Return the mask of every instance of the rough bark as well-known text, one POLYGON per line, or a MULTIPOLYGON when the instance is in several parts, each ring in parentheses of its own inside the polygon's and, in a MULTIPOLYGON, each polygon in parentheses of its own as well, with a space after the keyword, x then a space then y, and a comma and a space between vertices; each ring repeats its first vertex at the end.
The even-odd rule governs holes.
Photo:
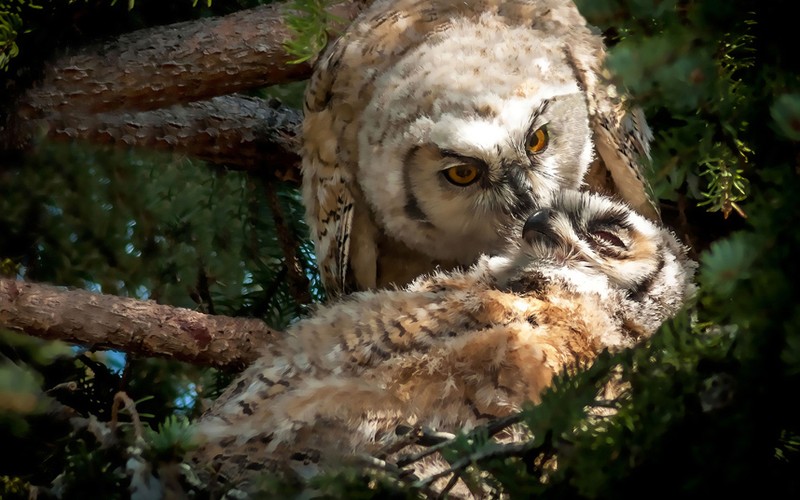
MULTIPOLYGON (((291 34, 284 21, 287 5, 272 4, 223 16, 151 28, 123 35, 108 43, 89 46, 46 63, 43 78, 17 100, 5 123, 0 123, 0 146, 9 149, 23 149, 42 136, 62 140, 86 139, 116 146, 164 149, 199 158, 231 168, 251 170, 277 164, 282 166, 276 176, 290 180, 299 179, 297 150, 299 113, 286 107, 275 108, 272 104, 230 95, 237 92, 308 78, 311 69, 308 63, 290 64, 293 57, 286 52, 284 44, 291 34)), ((328 11, 343 21, 352 20, 364 5, 364 1, 351 0, 335 3, 328 11)), ((331 26, 331 37, 343 27, 331 26)))
POLYGON ((111 112, 92 115, 76 115, 56 112, 46 120, 30 121, 28 127, 46 129, 50 138, 69 140, 86 140, 94 143, 122 147, 133 147, 167 151, 189 156, 228 168, 275 176, 282 180, 299 183, 299 145, 301 113, 278 102, 238 95, 216 97, 206 101, 195 102, 157 110, 138 112, 111 112))
POLYGON ((282 334, 267 327, 262 321, 255 319, 207 315, 187 309, 160 305, 153 302, 93 293, 82 290, 67 290, 58 287, 0 278, 0 326, 42 338, 90 346, 96 349, 115 349, 139 355, 171 358, 199 365, 238 370, 256 358, 260 349, 282 334))
MULTIPOLYGON (((150 28, 123 35, 108 43, 86 47, 74 54, 67 54, 45 65, 44 78, 26 93, 20 103, 18 114, 25 119, 38 117, 44 111, 84 110, 95 113, 117 110, 147 110, 239 92, 249 89, 304 79, 311 73, 308 63, 290 64, 294 57, 286 53, 284 43, 292 36, 283 19, 287 7, 283 4, 271 4, 222 16, 150 28)), ((345 19, 350 19, 358 10, 356 5, 348 2, 335 5, 330 11, 345 19)))

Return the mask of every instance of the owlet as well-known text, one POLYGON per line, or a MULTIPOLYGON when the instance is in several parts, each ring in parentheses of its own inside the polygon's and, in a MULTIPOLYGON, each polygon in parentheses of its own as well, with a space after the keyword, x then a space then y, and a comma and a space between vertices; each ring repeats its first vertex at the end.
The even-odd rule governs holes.
POLYGON ((286 337, 273 344, 234 382, 201 419, 196 427, 202 443, 194 460, 235 484, 267 469, 304 477, 362 454, 375 454, 397 438, 398 427, 418 427, 453 433, 520 410, 525 401, 536 401, 558 372, 586 367, 605 349, 613 351, 629 347, 651 336, 663 321, 677 312, 692 292, 695 265, 672 233, 609 198, 570 190, 558 192, 516 228, 515 244, 502 255, 482 258, 467 271, 438 272, 420 277, 404 289, 357 292, 321 310, 290 328, 286 337))

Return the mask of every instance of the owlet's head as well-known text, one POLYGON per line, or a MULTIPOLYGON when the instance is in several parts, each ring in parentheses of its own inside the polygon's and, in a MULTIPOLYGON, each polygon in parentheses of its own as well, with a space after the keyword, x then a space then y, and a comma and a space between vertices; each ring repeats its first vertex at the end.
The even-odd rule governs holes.
POLYGON ((502 286, 521 293, 540 287, 543 281, 557 281, 576 293, 595 293, 614 302, 626 319, 643 331, 651 333, 665 320, 676 313, 694 292, 693 276, 697 265, 687 255, 688 249, 680 243, 671 231, 648 220, 624 204, 599 195, 568 190, 553 195, 544 208, 536 210, 526 219, 521 232, 521 240, 515 255, 496 267, 498 280, 502 286))

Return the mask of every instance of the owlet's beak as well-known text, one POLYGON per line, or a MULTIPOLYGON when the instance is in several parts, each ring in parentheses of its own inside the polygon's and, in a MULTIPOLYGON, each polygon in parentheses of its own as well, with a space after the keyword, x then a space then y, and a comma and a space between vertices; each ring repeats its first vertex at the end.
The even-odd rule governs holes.
POLYGON ((522 237, 528 244, 532 244, 536 239, 546 238, 552 240, 553 244, 557 242, 557 236, 552 228, 551 221, 554 211, 549 208, 544 208, 536 211, 528 217, 523 227, 522 233, 522 237))

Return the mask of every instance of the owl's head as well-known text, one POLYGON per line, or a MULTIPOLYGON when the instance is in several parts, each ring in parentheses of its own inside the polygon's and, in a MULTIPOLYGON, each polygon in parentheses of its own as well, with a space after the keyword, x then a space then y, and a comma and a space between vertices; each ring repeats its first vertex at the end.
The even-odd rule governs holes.
POLYGON ((513 230, 527 213, 540 205, 541 198, 558 189, 579 187, 593 155, 587 103, 561 45, 546 33, 524 26, 508 26, 505 20, 486 15, 478 18, 456 19, 403 54, 401 58, 374 80, 374 91, 361 119, 359 138, 359 182, 379 225, 387 234, 430 257, 472 264, 480 254, 502 253, 513 230))
POLYGON ((596 194, 567 190, 553 195, 544 208, 533 211, 522 226, 519 247, 511 258, 497 258, 494 267, 499 285, 520 292, 541 288, 543 282, 555 282, 577 293, 595 293, 619 307, 626 321, 636 325, 643 331, 652 333, 663 321, 677 312, 694 292, 693 278, 696 265, 688 256, 686 247, 680 243, 671 231, 648 220, 624 204, 596 194))

